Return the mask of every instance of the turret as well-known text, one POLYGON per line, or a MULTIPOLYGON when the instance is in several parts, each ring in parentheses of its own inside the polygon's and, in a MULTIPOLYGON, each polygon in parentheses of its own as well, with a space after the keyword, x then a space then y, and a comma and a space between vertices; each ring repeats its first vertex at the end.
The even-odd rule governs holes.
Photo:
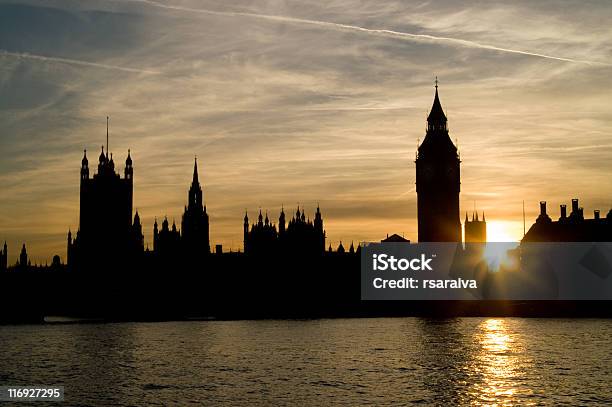
POLYGON ((156 251, 159 249, 159 235, 157 219, 155 217, 153 236, 153 250, 156 251))
POLYGON ((321 253, 325 251, 325 238, 326 240, 323 224, 322 214, 321 213, 319 204, 318 203, 315 215, 314 224, 314 228, 317 235, 318 243, 318 249, 321 253))
POLYGON ((131 154, 130 150, 128 148, 128 155, 126 159, 125 165, 125 169, 124 174, 125 174, 125 178, 131 180, 133 179, 133 168, 131 154))
POLYGON ((281 207, 281 212, 279 218, 279 234, 284 234, 286 229, 286 223, 284 209, 285 208, 281 207))
POLYGON ((84 180, 89 178, 89 171, 87 155, 86 156, 87 151, 85 148, 84 153, 84 155, 82 160, 81 175, 81 180, 84 180))
POLYGON ((19 265, 23 268, 27 266, 28 264, 28 257, 26 249, 25 243, 24 243, 21 250, 19 260, 19 265))
POLYGON ((315 228, 319 229, 317 230, 322 230, 323 223, 322 216, 319 205, 317 203, 317 208, 316 210, 314 222, 315 228))
POLYGON ((103 164, 106 163, 106 156, 104 152, 104 147, 102 144, 101 149, 101 153, 99 157, 99 164, 103 164))
POLYGON ((248 251, 248 240, 249 224, 248 211, 245 210, 245 213, 243 225, 243 249, 245 253, 248 251))
POLYGON ((104 152, 104 146, 101 146, 101 152, 99 158, 98 170, 98 174, 103 174, 105 171, 106 166, 107 162, 107 158, 104 152))

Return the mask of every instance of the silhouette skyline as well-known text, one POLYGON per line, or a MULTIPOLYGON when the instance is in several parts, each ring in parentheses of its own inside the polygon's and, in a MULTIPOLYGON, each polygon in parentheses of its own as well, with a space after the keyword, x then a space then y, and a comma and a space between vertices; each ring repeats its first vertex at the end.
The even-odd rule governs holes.
MULTIPOLYGON (((358 278, 374 247, 344 240, 335 247, 326 240, 328 230, 319 204, 311 219, 302 205, 289 219, 282 205, 277 222, 260 208, 257 219, 250 219, 247 210, 242 223, 243 251, 224 250, 219 243, 212 254, 209 229, 211 225, 207 208, 206 184, 200 182, 199 162, 194 158, 192 174, 180 227, 165 216, 160 227, 156 219, 153 225, 153 248, 145 244, 143 232, 148 225, 142 223, 138 211, 133 212, 135 179, 138 175, 137 165, 128 149, 122 178, 109 149, 108 117, 106 147, 102 145, 96 170, 92 175, 86 149, 81 160, 79 225, 74 237, 70 229, 67 234, 65 264, 57 254, 50 265, 33 263, 23 243, 17 264, 6 267, 7 245, 0 254, 0 276, 8 284, 32 283, 35 301, 16 311, 6 310, 0 317, 4 321, 39 321, 47 315, 81 316, 125 320, 153 320, 195 318, 235 319, 240 318, 362 316, 385 316, 440 312, 445 315, 480 315, 484 312, 509 315, 598 315, 602 313, 596 297, 584 307, 575 307, 571 301, 560 307, 551 307, 537 301, 561 299, 555 284, 543 290, 537 282, 545 281, 539 273, 551 270, 540 263, 544 251, 528 244, 501 246, 507 262, 490 262, 488 249, 499 249, 500 245, 484 246, 488 234, 484 211, 481 221, 474 210, 471 221, 459 222, 460 161, 456 146, 449 138, 447 119, 442 107, 436 78, 433 104, 427 119, 426 137, 419 147, 416 159, 419 243, 447 245, 440 251, 450 256, 449 275, 470 280, 470 292, 446 302, 478 299, 493 302, 484 310, 474 300, 459 306, 442 307, 423 305, 437 296, 427 297, 420 302, 398 307, 391 296, 377 306, 363 297, 364 281, 358 278), (504 306, 504 300, 531 298, 536 305, 511 301, 504 306), (462 238, 462 226, 465 231, 465 245, 462 238), (39 290, 51 289, 42 296, 39 290), (480 289, 476 284, 476 277, 480 278, 480 289)), ((560 221, 553 222, 546 212, 546 202, 540 201, 540 214, 523 239, 525 243, 554 241, 575 242, 609 241, 612 236, 612 207, 604 219, 597 210, 593 219, 586 219, 577 199, 572 199, 572 211, 568 216, 562 204, 560 221)), ((611 272, 599 250, 592 246, 588 256, 583 256, 580 262, 599 276, 606 276, 611 272)), ((408 244, 411 240, 397 234, 387 235, 389 250, 408 244)), ((3 299, 7 304, 20 295, 18 290, 3 299)))
MULTIPOLYGON (((210 225, 202 186, 199 181, 198 162, 195 156, 191 183, 179 229, 173 219, 172 228, 166 215, 160 229, 156 217, 154 221, 152 251, 144 241, 143 228, 138 211, 133 215, 134 166, 129 148, 122 178, 115 167, 113 152, 109 153, 109 120, 107 116, 106 147, 102 145, 96 173, 91 174, 86 148, 81 161, 80 184, 79 226, 74 236, 69 228, 67 238, 65 267, 72 271, 103 271, 117 268, 149 266, 157 270, 181 264, 191 270, 211 264, 210 225)), ((450 139, 447 119, 440 100, 436 76, 434 99, 427 120, 426 136, 418 148, 415 163, 417 191, 418 242, 449 242, 477 244, 487 242, 487 225, 484 210, 481 221, 475 207, 470 221, 466 212, 463 224, 459 221, 460 159, 456 145, 450 139)), ((326 251, 326 232, 320 207, 318 203, 312 222, 303 207, 298 206, 294 216, 288 219, 282 205, 277 223, 265 212, 265 221, 261 207, 256 220, 249 219, 247 208, 243 221, 243 244, 241 251, 251 259, 268 257, 288 259, 294 256, 311 261, 321 258, 325 253, 356 254, 361 248, 352 242, 347 250, 341 239, 335 251, 330 242, 326 251)), ((585 220, 584 209, 575 197, 569 216, 565 204, 560 205, 561 216, 556 223, 547 214, 546 201, 540 201, 540 214, 521 240, 527 242, 609 241, 612 237, 612 207, 604 218, 599 210, 595 210, 593 219, 585 220)), ((17 262, 11 268, 6 241, 0 254, 0 272, 9 268, 24 271, 38 269, 38 264, 32 265, 24 242, 17 262)), ((402 236, 388 234, 381 242, 411 242, 402 236)), ((61 257, 56 254, 53 258, 52 269, 58 270, 63 267, 61 257)), ((215 256, 224 254, 222 244, 215 244, 215 256)))
POLYGON ((242 246, 241 220, 245 207, 256 215, 260 206, 277 214, 282 204, 294 211, 299 202, 312 215, 318 201, 325 212, 327 239, 333 243, 380 239, 390 232, 415 240, 417 230, 415 180, 413 162, 417 139, 423 138, 425 121, 431 102, 433 76, 438 75, 453 142, 458 137, 462 163, 461 217, 476 204, 478 212, 486 212, 490 239, 517 240, 522 236, 522 200, 526 202, 527 220, 537 217, 539 200, 546 199, 551 208, 578 196, 585 205, 585 214, 609 207, 612 188, 606 178, 612 169, 609 159, 611 125, 609 109, 610 70, 609 33, 600 28, 602 19, 612 18, 609 4, 599 3, 586 7, 580 2, 540 3, 463 2, 414 3, 388 0, 372 11, 365 2, 339 1, 328 3, 217 3, 183 0, 180 11, 140 2, 92 2, 73 4, 32 0, 25 3, 0 1, 0 81, 0 119, 2 123, 0 178, 3 193, 0 202, 0 242, 8 241, 12 264, 24 240, 33 262, 51 261, 50 255, 64 251, 66 227, 78 228, 78 187, 74 171, 85 147, 94 162, 105 137, 104 118, 111 115, 110 145, 121 168, 128 148, 137 164, 134 195, 146 242, 151 246, 153 218, 181 221, 185 203, 185 179, 191 178, 194 153, 199 157, 200 180, 206 184, 211 242, 236 250, 242 246), (402 34, 376 33, 377 28, 402 34))
MULTIPOLYGON (((81 159, 79 222, 74 238, 70 228, 67 235, 66 264, 69 270, 111 270, 119 265, 142 266, 147 257, 153 256, 166 264, 177 261, 190 265, 205 264, 210 253, 209 220, 195 156, 191 185, 179 230, 174 219, 171 229, 166 215, 160 230, 156 217, 154 222, 152 252, 144 241, 143 228, 138 211, 133 215, 134 166, 129 148, 122 178, 116 170, 112 152, 109 152, 109 116, 106 120, 106 152, 103 144, 98 160, 97 172, 90 175, 89 161, 86 148, 81 159)), ((446 116, 441 105, 436 76, 434 98, 427 120, 427 131, 423 143, 419 146, 416 160, 419 238, 420 242, 462 242, 462 226, 458 219, 459 208, 460 162, 456 146, 450 141, 446 116)), ((278 228, 265 212, 265 221, 261 208, 256 220, 251 223, 246 210, 243 226, 243 253, 253 256, 295 256, 318 257, 326 253, 326 233, 319 204, 312 221, 298 205, 295 215, 287 221, 283 205, 278 220, 278 228)), ((24 243, 17 266, 23 270, 31 268, 24 243)), ((336 252, 356 254, 353 240, 347 250, 340 239, 336 252)), ((466 237, 472 239, 466 217, 466 237)), ((485 230, 480 232, 486 237, 486 222, 478 224, 485 230)), ((217 244, 216 254, 223 253, 222 245, 217 244)), ((6 249, 2 253, 2 264, 7 256, 6 249)), ((331 242, 327 252, 334 252, 331 242)))

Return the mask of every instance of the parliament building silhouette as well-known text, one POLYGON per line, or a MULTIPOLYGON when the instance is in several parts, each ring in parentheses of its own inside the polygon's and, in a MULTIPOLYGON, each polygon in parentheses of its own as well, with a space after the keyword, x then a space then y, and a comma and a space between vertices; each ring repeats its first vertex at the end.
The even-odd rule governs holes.
MULTIPOLYGON (((101 148, 97 173, 91 177, 86 150, 82 160, 80 180, 80 220, 75 239, 68 231, 67 262, 69 269, 108 269, 119 261, 130 264, 142 261, 145 256, 168 261, 180 258, 194 264, 205 260, 210 255, 209 220, 198 175, 197 158, 194 163, 193 176, 179 231, 175 222, 171 226, 165 217, 160 229, 156 218, 153 228, 153 251, 145 250, 139 212, 133 215, 133 183, 134 169, 129 149, 126 160, 123 179, 116 171, 113 157, 108 148, 108 121, 107 117, 107 146, 101 148)), ((416 175, 419 242, 462 242, 461 223, 459 218, 460 162, 458 152, 449 135, 446 116, 441 105, 436 81, 434 100, 427 122, 426 136, 418 149, 416 161, 416 175)), ((288 255, 317 256, 325 254, 326 238, 321 210, 318 205, 311 221, 303 208, 299 208, 288 222, 283 207, 280 212, 277 225, 260 211, 256 222, 250 223, 247 211, 243 221, 243 254, 258 256, 276 254, 288 255)), ((486 222, 466 223, 466 236, 477 241, 486 240, 486 222)), ((336 253, 356 254, 354 244, 347 252, 341 241, 336 253)))
POLYGON ((153 234, 153 254, 159 257, 170 258, 173 256, 179 256, 188 257, 191 261, 201 260, 207 257, 210 253, 209 230, 209 219, 203 199, 203 193, 200 185, 196 158, 194 164, 193 176, 191 185, 188 194, 188 202, 185 206, 181 224, 182 231, 177 230, 174 220, 170 230, 167 217, 163 220, 161 230, 159 230, 157 220, 155 220, 153 234))
POLYGON ((244 241, 244 253, 249 254, 270 254, 278 252, 297 254, 320 255, 324 253, 326 235, 323 226, 323 220, 319 205, 314 215, 314 221, 306 218, 305 211, 298 206, 295 214, 287 223, 283 207, 280 212, 277 231, 276 225, 269 220, 267 212, 264 219, 260 209, 258 219, 249 230, 249 222, 248 213, 245 214, 243 227, 244 241))

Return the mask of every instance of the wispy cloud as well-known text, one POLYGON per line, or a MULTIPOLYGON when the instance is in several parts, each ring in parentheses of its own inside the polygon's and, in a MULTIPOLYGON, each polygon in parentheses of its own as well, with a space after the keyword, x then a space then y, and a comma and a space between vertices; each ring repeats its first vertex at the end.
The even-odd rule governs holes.
POLYGON ((463 39, 427 34, 418 34, 385 29, 369 28, 326 21, 312 20, 292 17, 241 12, 233 12, 209 10, 200 8, 192 8, 165 4, 151 0, 118 0, 142 3, 161 8, 202 14, 231 17, 246 17, 278 22, 285 23, 301 24, 330 29, 362 33, 406 40, 415 41, 440 42, 464 47, 488 50, 499 52, 510 53, 565 62, 593 65, 608 66, 612 66, 612 64, 596 61, 577 59, 534 52, 491 45, 463 39))
POLYGON ((14 58, 30 60, 65 64, 104 69, 114 70, 133 73, 138 73, 154 75, 160 74, 162 72, 153 70, 134 68, 109 64, 64 58, 58 57, 38 55, 27 53, 19 53, 6 51, 0 49, 0 57, 5 56, 14 57, 14 58))

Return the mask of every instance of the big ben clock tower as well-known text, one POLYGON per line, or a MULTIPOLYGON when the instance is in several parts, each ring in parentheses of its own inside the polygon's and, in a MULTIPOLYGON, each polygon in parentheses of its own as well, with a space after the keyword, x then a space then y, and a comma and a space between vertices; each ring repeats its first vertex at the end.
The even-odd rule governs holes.
POLYGON ((432 108, 427 119, 427 130, 425 138, 418 148, 416 161, 416 179, 418 226, 418 242, 461 242, 461 228, 459 210, 460 176, 460 161, 457 150, 448 133, 447 120, 439 100, 437 79, 436 77, 435 96, 432 108))

